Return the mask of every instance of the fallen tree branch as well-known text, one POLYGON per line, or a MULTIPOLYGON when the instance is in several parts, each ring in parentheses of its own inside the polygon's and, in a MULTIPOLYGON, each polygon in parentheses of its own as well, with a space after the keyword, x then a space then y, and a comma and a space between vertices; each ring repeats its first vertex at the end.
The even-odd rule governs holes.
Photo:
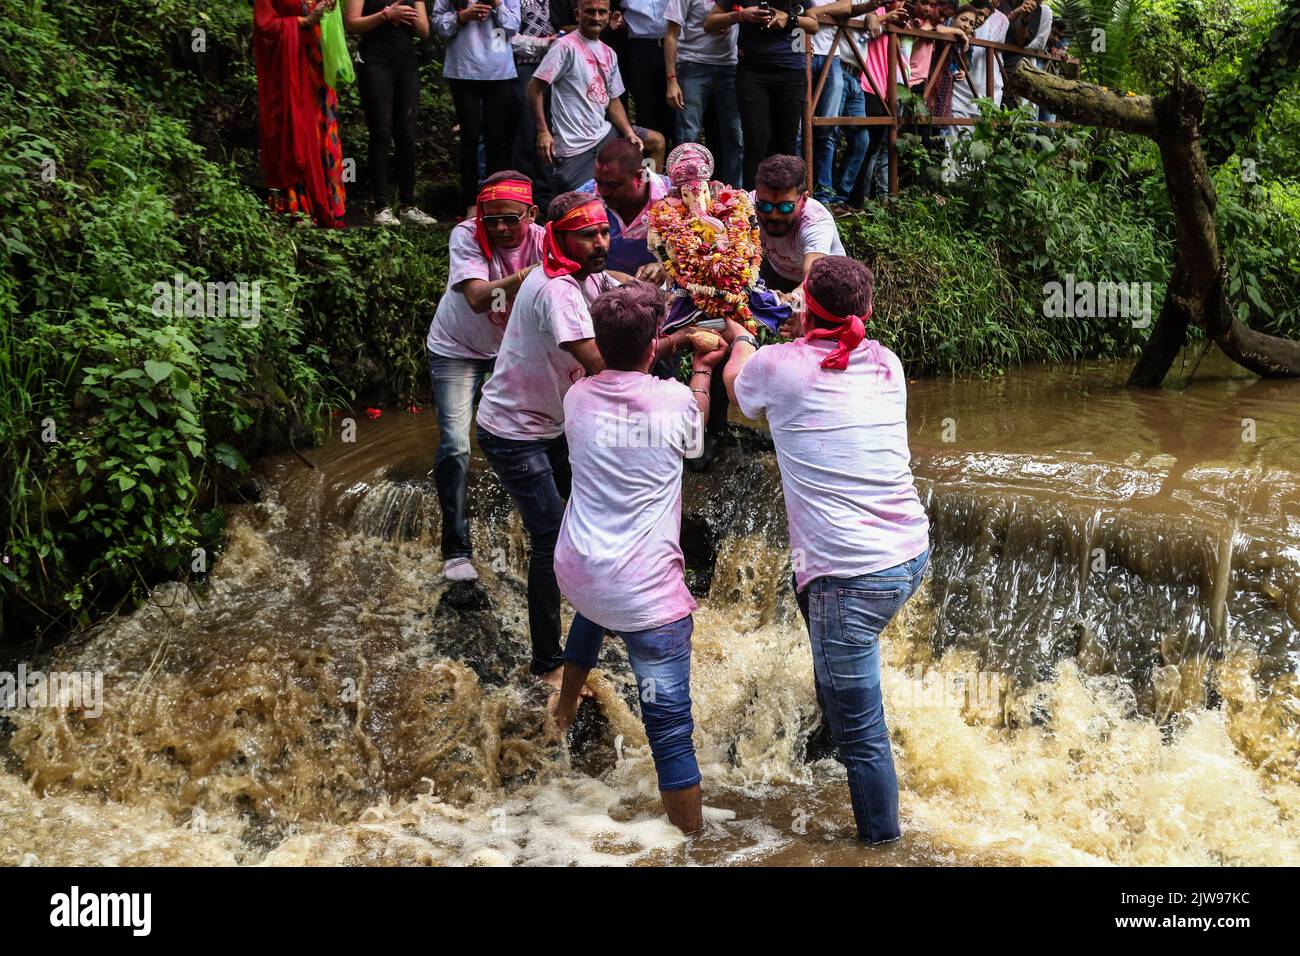
POLYGON ((1042 105, 1069 121, 1148 136, 1158 144, 1175 223, 1175 263, 1160 314, 1128 381, 1132 387, 1158 387, 1186 343, 1188 328, 1198 326, 1235 362, 1263 377, 1300 377, 1300 343, 1250 329, 1237 318, 1226 296, 1226 265, 1218 242, 1215 215, 1217 197, 1199 138, 1206 96, 1203 90, 1185 81, 1177 69, 1169 92, 1159 97, 1121 95, 1092 84, 1061 78, 1022 62, 1006 83, 1007 91, 1042 105))

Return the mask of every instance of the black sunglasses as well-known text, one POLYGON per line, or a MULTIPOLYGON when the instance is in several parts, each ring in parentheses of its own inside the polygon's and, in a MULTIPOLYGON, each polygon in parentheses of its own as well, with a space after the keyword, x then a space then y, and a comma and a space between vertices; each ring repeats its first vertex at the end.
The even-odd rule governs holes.
POLYGON ((482 221, 484 226, 489 228, 500 224, 510 227, 514 227, 524 218, 524 214, 499 214, 497 215, 487 215, 482 217, 482 221))

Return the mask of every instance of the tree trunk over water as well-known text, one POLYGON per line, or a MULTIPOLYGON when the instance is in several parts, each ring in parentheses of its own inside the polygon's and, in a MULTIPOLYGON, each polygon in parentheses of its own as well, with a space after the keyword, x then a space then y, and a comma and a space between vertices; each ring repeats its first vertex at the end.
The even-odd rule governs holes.
POLYGON ((1196 324, 1234 361, 1253 372, 1265 377, 1300 377, 1300 343, 1251 330, 1237 319, 1226 296, 1226 266, 1218 243, 1215 219, 1216 194, 1200 143, 1200 127, 1205 104, 1205 91, 1185 82, 1176 70, 1171 90, 1163 96, 1122 96, 1098 86, 1054 76, 1024 63, 1007 78, 1007 92, 1036 102, 1069 121, 1148 136, 1158 144, 1175 221, 1175 266, 1157 322, 1129 379, 1130 387, 1158 387, 1186 341, 1188 326, 1196 324))

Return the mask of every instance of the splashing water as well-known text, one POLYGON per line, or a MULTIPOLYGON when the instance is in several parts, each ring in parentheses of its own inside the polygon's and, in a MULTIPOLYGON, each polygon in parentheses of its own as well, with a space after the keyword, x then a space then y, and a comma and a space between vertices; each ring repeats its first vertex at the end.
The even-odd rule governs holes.
POLYGON ((1300 481, 1292 469, 1300 437, 1290 393, 1220 379, 1179 395, 1135 395, 1112 387, 1113 369, 1023 374, 997 383, 926 383, 913 387, 911 420, 916 472, 933 524, 933 572, 884 637, 882 684, 899 773, 904 840, 877 850, 856 844, 844 777, 818 719, 806 633, 793 602, 778 473, 761 436, 744 430, 711 474, 686 476, 682 534, 697 611, 692 672, 696 740, 704 780, 707 832, 689 842, 663 818, 629 669, 618 642, 608 641, 570 745, 554 742, 541 689, 527 677, 526 538, 502 491, 476 458, 470 493, 481 586, 444 584, 438 569, 436 496, 426 474, 437 438, 427 417, 368 422, 355 445, 332 443, 314 452, 315 471, 290 458, 263 463, 273 489, 260 504, 238 508, 205 593, 164 584, 146 607, 81 634, 41 665, 105 674, 104 714, 94 719, 68 707, 13 711, 0 787, 0 862, 17 865, 138 864, 901 864, 936 863, 1295 864, 1300 861, 1300 481), (1222 436, 1244 416, 1266 437, 1249 448, 1222 436))

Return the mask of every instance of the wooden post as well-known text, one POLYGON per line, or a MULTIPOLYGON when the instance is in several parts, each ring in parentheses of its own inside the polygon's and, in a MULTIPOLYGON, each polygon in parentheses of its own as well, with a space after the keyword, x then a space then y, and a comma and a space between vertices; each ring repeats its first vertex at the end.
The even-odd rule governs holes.
POLYGON ((812 80, 812 52, 810 36, 804 31, 805 72, 806 80, 805 107, 803 125, 803 151, 806 168, 806 190, 810 195, 814 189, 814 180, 813 159, 814 155, 813 134, 813 122, 815 107, 813 96, 814 92, 812 80))
POLYGON ((890 32, 888 42, 887 69, 885 78, 887 102, 887 108, 891 122, 888 135, 889 161, 889 190, 891 195, 898 195, 898 159, 897 144, 899 124, 898 119, 898 101, 896 77, 899 63, 899 44, 897 34, 890 32))

